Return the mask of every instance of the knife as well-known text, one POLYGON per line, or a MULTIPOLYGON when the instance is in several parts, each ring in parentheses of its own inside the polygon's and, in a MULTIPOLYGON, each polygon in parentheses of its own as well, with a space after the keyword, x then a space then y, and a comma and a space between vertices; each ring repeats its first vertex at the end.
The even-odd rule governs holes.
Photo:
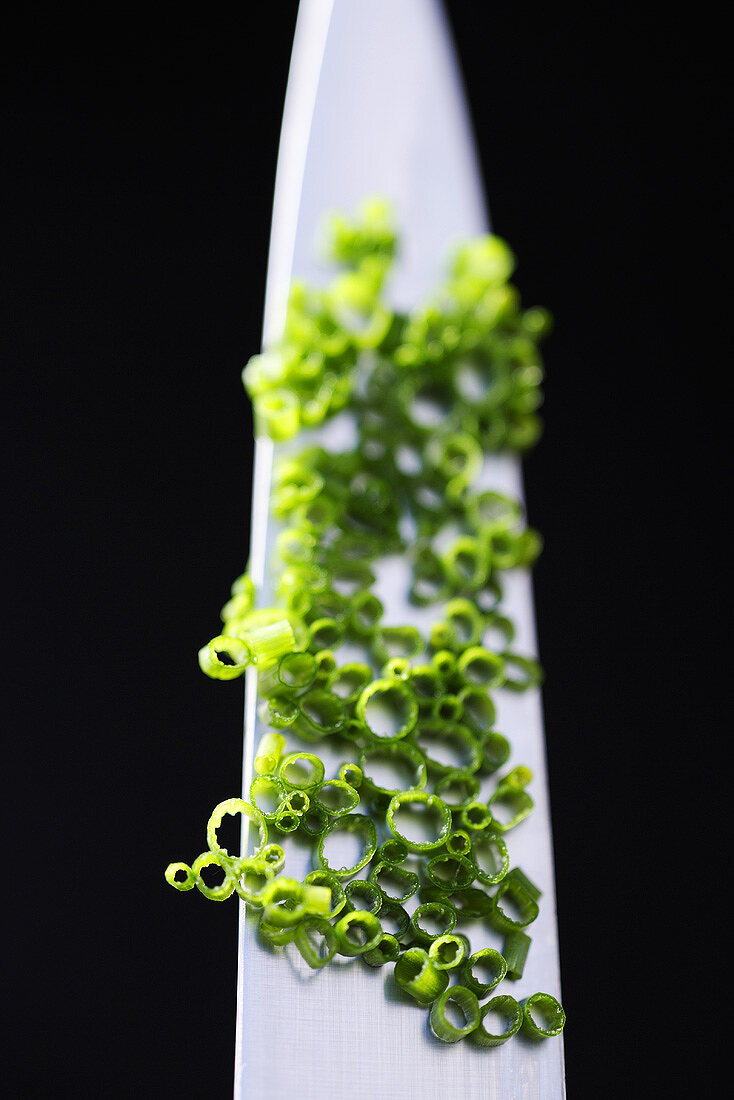
MULTIPOLYGON (((299 8, 279 149, 266 293, 263 343, 267 348, 281 337, 289 285, 293 277, 324 284, 330 273, 319 262, 315 244, 324 214, 334 209, 352 213, 365 196, 385 196, 393 206, 402 246, 389 291, 394 306, 406 310, 423 301, 440 279, 454 244, 488 231, 489 225, 470 124, 444 13, 437 0, 302 0, 299 8)), ((312 1100, 331 1094, 356 1100, 472 1097, 499 1100, 557 1100, 565 1096, 562 1037, 536 1044, 519 1036, 501 1047, 485 1050, 465 1041, 449 1048, 430 1035, 426 1015, 398 994, 388 966, 374 970, 343 959, 320 971, 310 970, 292 944, 274 954, 257 940, 256 921, 241 902, 234 1097, 312 1100)), ((535 811, 510 837, 511 857, 542 890, 539 916, 531 928, 533 941, 521 982, 499 988, 520 997, 542 990, 561 998, 547 778, 539 691, 499 694, 497 724, 512 744, 511 762, 532 768, 535 811)), ((262 606, 273 601, 272 553, 277 529, 268 512, 273 459, 286 447, 261 436, 255 445, 250 570, 262 606)), ((436 612, 408 605, 405 576, 398 563, 380 574, 377 592, 386 609, 385 622, 411 622, 424 631, 436 612)), ((536 653, 530 579, 523 572, 506 577, 504 608, 517 625, 517 650, 536 653)), ((247 670, 242 790, 246 799, 252 777, 254 747, 264 731, 256 712, 256 670, 247 670)), ((486 469, 487 485, 508 495, 523 496, 519 460, 493 456, 486 469)), ((343 415, 308 436, 331 449, 350 445, 353 427, 343 415)), ((296 845, 288 850, 287 874, 300 878, 311 869, 310 851, 296 845)), ((328 767, 340 762, 322 741, 319 751, 328 767)))

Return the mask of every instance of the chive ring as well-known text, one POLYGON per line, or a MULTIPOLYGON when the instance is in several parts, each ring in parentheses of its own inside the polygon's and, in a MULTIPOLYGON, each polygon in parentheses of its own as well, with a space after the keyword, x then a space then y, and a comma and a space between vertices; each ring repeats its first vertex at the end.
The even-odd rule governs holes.
POLYGON ((437 855, 431 858, 426 865, 426 874, 429 879, 438 889, 450 892, 463 889, 470 886, 476 876, 476 867, 469 858, 459 854, 447 853, 437 855))
POLYGON ((414 895, 419 887, 419 878, 416 873, 405 868, 398 864, 389 862, 381 859, 370 867, 369 879, 379 891, 382 897, 387 901, 402 903, 414 895))
POLYGON ((464 1038, 476 1029, 480 1021, 480 1010, 476 995, 470 990, 465 987, 457 985, 445 990, 432 1004, 430 1015, 430 1026, 435 1036, 442 1041, 448 1043, 455 1043, 464 1038), (462 1027, 457 1027, 446 1018, 446 1007, 449 1002, 455 1004, 464 1015, 465 1022, 462 1027))
POLYGON ((414 912, 411 919, 411 926, 415 939, 419 944, 428 945, 438 938, 452 932, 457 920, 457 912, 454 906, 447 902, 433 901, 419 905, 414 912), (444 926, 432 933, 422 924, 427 920, 432 920, 444 926))
POLYGON ((198 660, 201 670, 211 678, 222 680, 231 680, 241 676, 253 659, 253 655, 249 645, 245 640, 234 638, 224 635, 219 635, 210 640, 198 653, 198 660))
POLYGON ((282 781, 278 776, 269 774, 259 774, 254 777, 250 787, 249 795, 252 803, 259 811, 266 822, 271 823, 275 822, 278 813, 285 802, 287 795, 285 787, 282 781))
POLYGON ((523 1009, 513 996, 505 994, 496 996, 481 1007, 479 1024, 471 1035, 471 1041, 482 1047, 494 1047, 504 1044, 519 1031, 523 1021, 523 1009), (485 1021, 488 1014, 498 1015, 506 1024, 500 1032, 492 1032, 487 1029, 485 1021))
POLYGON ((373 793, 393 796, 406 788, 389 786, 369 773, 373 770, 370 764, 385 764, 393 768, 405 768, 411 772, 410 789, 424 789, 427 781, 427 767, 425 758, 418 748, 408 742, 400 740, 383 744, 374 740, 360 751, 358 758, 366 789, 373 793))
POLYGON ((368 912, 373 915, 378 915, 382 902, 382 896, 380 891, 370 880, 355 879, 343 887, 349 911, 360 910, 368 912))
POLYGON ((208 899, 216 901, 225 901, 235 890, 235 880, 230 868, 230 862, 223 852, 208 851, 199 855, 192 865, 191 870, 195 878, 195 884, 198 890, 208 899), (201 873, 208 866, 217 866, 223 871, 223 879, 218 885, 208 886, 204 880, 201 873))
POLYGON ((321 759, 313 753, 303 752, 293 752, 281 759, 278 775, 287 788, 310 792, 323 782, 325 771, 324 765, 321 759), (306 767, 311 770, 306 772, 306 767))
POLYGON ((503 956, 499 951, 488 947, 473 953, 464 963, 462 973, 463 984, 479 997, 484 997, 500 983, 507 974, 507 965, 503 956), (475 974, 476 967, 486 967, 490 972, 490 980, 482 982, 475 974))
POLYGON ((533 1039, 540 1040, 559 1035, 562 1031, 565 1024, 565 1013, 560 1003, 551 994, 538 992, 520 1002, 522 1010, 522 1029, 524 1034, 533 1039), (542 1024, 533 1016, 534 1010, 542 1017, 542 1024))
POLYGON ((262 855, 268 839, 268 831, 266 822, 261 812, 255 807, 239 798, 232 798, 222 802, 215 807, 209 819, 206 832, 207 840, 210 850, 229 856, 227 849, 221 847, 218 840, 217 831, 225 815, 233 815, 241 814, 250 822, 258 827, 259 835, 259 844, 254 854, 262 855))
POLYGON ((429 957, 438 970, 451 970, 461 966, 467 956, 468 951, 466 938, 450 933, 445 933, 432 940, 428 949, 429 957))
POLYGON ((355 706, 355 716, 364 723, 373 737, 387 742, 401 739, 411 732, 415 726, 418 716, 418 704, 414 694, 408 685, 401 680, 391 678, 373 681, 360 695, 355 706))
POLYGON ((354 910, 341 918, 334 927, 339 952, 347 957, 361 955, 374 949, 380 941, 383 934, 379 920, 374 914, 361 910, 354 910))
POLYGON ((389 962, 393 962, 398 958, 400 951, 400 946, 396 937, 389 933, 383 933, 376 946, 370 950, 363 953, 362 957, 367 964, 374 968, 380 967, 389 962))
POLYGON ((377 848, 377 830, 374 822, 371 817, 355 813, 335 818, 327 827, 319 837, 316 854, 320 867, 332 873, 338 878, 348 878, 356 874, 370 862, 377 848), (324 851, 327 840, 334 834, 342 831, 361 834, 363 839, 363 848, 358 860, 353 866, 334 868, 329 864, 324 851))
POLYGON ((394 974, 397 984, 421 1005, 427 1008, 447 988, 449 979, 446 971, 437 969, 424 948, 412 947, 403 952, 395 964, 394 974))
POLYGON ((294 941, 300 953, 311 969, 319 969, 327 965, 334 957, 338 948, 338 940, 334 929, 326 918, 315 916, 306 916, 298 925, 295 930, 294 941), (313 941, 314 933, 322 937, 320 946, 316 946, 313 941))
POLYGON ((165 871, 165 878, 168 883, 179 891, 184 892, 191 890, 196 884, 196 878, 195 874, 190 866, 182 862, 170 863, 165 871), (177 877, 180 873, 185 876, 183 880, 177 877))
POLYGON ((323 915, 329 919, 333 918, 343 910, 346 904, 346 898, 345 889, 341 882, 330 872, 323 870, 316 870, 307 874, 304 881, 306 884, 327 887, 331 890, 331 902, 330 911, 323 915))
POLYGON ((324 782, 311 793, 315 805, 331 817, 338 817, 348 815, 360 802, 360 792, 344 780, 336 779, 324 782))
POLYGON ((388 827, 395 838, 403 842, 410 852, 418 853, 432 851, 438 848, 443 844, 451 829, 451 811, 438 796, 419 790, 413 789, 394 795, 389 803, 386 814, 386 820, 388 827), (439 827, 436 837, 428 842, 409 838, 398 829, 395 820, 396 815, 403 807, 412 806, 423 806, 428 811, 432 811, 439 816, 439 827))

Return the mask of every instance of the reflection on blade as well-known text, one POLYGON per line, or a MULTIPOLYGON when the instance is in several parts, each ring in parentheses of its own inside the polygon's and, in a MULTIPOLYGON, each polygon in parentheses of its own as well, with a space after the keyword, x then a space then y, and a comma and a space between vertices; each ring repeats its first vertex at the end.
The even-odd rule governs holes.
MULTIPOLYGON (((462 90, 440 6, 432 0, 303 0, 299 16, 281 138, 267 285, 264 344, 279 339, 288 287, 293 276, 322 283, 328 275, 316 258, 318 232, 325 210, 353 211, 366 195, 379 194, 392 201, 403 245, 390 293, 397 306, 408 307, 426 296, 439 279, 453 242, 486 231, 488 224, 462 90)), ((357 1100, 378 1097, 517 1097, 556 1100, 564 1096, 562 1040, 533 1045, 520 1038, 490 1051, 462 1043, 448 1049, 429 1035, 425 1013, 406 1002, 396 989, 389 966, 375 971, 347 958, 321 971, 310 971, 292 945, 276 955, 257 941, 254 922, 241 905, 235 1096, 313 1099, 327 1091, 357 1100)), ((512 835, 511 856, 543 890, 541 915, 533 927, 533 948, 517 995, 543 990, 560 995, 549 814, 540 703, 536 692, 500 700, 498 724, 511 740, 514 763, 526 763, 534 772, 535 814, 512 835)), ((273 444, 257 441, 250 567, 263 605, 272 597, 268 563, 275 533, 268 511, 273 444)), ((408 605, 400 560, 380 572, 380 594, 393 622, 413 622, 421 629, 436 616, 408 605)), ((530 583, 526 576, 508 578, 506 604, 518 627, 518 646, 527 653, 535 651, 530 583)), ((244 789, 249 790, 254 742, 263 732, 256 717, 255 676, 250 672, 246 691, 244 789)), ((521 496, 520 469, 514 460, 497 460, 485 471, 494 488, 521 496)), ((315 434, 328 446, 348 446, 350 423, 342 416, 315 434)), ((301 875, 311 868, 309 850, 289 841, 288 874, 301 875)), ((328 766, 340 763, 318 746, 328 766)))

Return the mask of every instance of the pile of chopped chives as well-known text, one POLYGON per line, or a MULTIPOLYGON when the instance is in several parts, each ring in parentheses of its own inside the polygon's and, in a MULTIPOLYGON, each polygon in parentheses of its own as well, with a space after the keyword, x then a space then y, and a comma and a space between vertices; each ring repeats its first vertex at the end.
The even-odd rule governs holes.
POLYGON ((478 1046, 499 1046, 519 1031, 536 1040, 560 1034, 566 1020, 561 1005, 546 992, 522 998, 494 992, 501 981, 522 979, 541 891, 510 858, 506 836, 532 812, 531 771, 522 765, 506 769, 511 745, 495 727, 495 691, 521 692, 539 685, 543 673, 535 660, 514 651, 515 626, 502 609, 504 571, 532 565, 542 546, 539 535, 525 525, 520 502, 474 486, 488 452, 524 452, 539 438, 542 366, 537 344, 551 323, 544 309, 523 309, 509 280, 515 261, 504 241, 489 235, 458 248, 447 279, 429 304, 406 315, 390 309, 383 290, 398 244, 385 203, 370 199, 353 222, 336 215, 330 223, 330 256, 342 270, 326 289, 293 285, 282 344, 252 358, 242 374, 260 430, 282 443, 346 410, 356 423, 357 446, 337 453, 313 444, 298 452, 289 445, 275 469, 271 508, 280 524, 278 607, 258 608, 250 576, 239 577, 222 612, 223 630, 198 652, 201 669, 211 677, 231 680, 256 665, 261 719, 269 728, 256 749, 249 801, 233 797, 216 807, 207 826, 208 849, 191 863, 170 864, 164 876, 175 888, 222 901, 236 892, 260 916, 259 935, 273 947, 293 943, 311 968, 322 968, 337 954, 361 957, 371 968, 393 963, 397 984, 429 1012, 433 1034, 448 1044, 469 1036, 478 1046), (436 618, 426 638, 412 624, 388 625, 374 587, 379 559, 398 553, 410 566, 410 603, 436 607, 436 618), (252 855, 233 856, 219 843, 218 828, 225 815, 245 815, 259 834, 252 855), (285 834, 296 832, 312 844, 314 869, 302 882, 285 876, 285 834), (356 834, 361 852, 353 866, 331 866, 326 855, 330 836, 344 832, 356 834), (478 918, 502 936, 502 947, 473 950, 460 925, 478 918), (326 737, 348 757, 332 777, 315 749, 326 737), (386 786, 378 766, 388 764, 410 777, 405 787, 386 786), (417 837, 404 822, 411 812, 431 820, 432 832, 417 837), (459 1028, 446 1013, 451 1002, 465 1020, 459 1028), (208 886, 202 873, 215 866, 220 881, 208 886), (460 764, 445 764, 447 749, 460 764), (487 1015, 502 1026, 490 1032, 487 1015))

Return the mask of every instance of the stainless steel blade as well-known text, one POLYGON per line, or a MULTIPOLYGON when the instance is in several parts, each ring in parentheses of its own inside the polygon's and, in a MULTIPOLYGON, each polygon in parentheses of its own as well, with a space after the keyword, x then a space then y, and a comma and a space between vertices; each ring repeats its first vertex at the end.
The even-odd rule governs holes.
MULTIPOLYGON (((314 254, 319 226, 325 210, 353 210, 366 195, 382 194, 393 202, 404 248, 390 291, 396 305, 409 308, 432 290, 454 242, 487 231, 488 223, 462 87, 438 0, 301 0, 279 154, 265 310, 264 345, 279 339, 288 286, 294 276, 322 283, 328 275, 314 254)), ((562 1039, 533 1044, 519 1037, 497 1049, 482 1050, 464 1042, 448 1048, 429 1035, 426 1012, 406 1003, 392 985, 391 966, 372 971, 353 960, 312 972, 292 946, 273 954, 256 940, 255 922, 241 902, 235 1097, 313 1100, 328 1091, 354 1099, 450 1097, 557 1100, 565 1095, 562 1039)), ((535 813, 509 836, 511 856, 542 887, 541 914, 532 927, 533 943, 523 980, 510 990, 518 997, 541 990, 560 995, 550 824, 540 698, 533 692, 498 699, 498 725, 513 745, 512 763, 526 763, 534 772, 535 813)), ((250 567, 263 605, 271 601, 270 552, 276 531, 268 513, 273 446, 268 439, 257 440, 250 567)), ((436 614, 408 606, 405 564, 391 558, 380 571, 378 582, 389 620, 425 626, 436 614)), ((518 628, 519 651, 535 653, 531 587, 526 574, 508 578, 505 603, 518 628)), ((243 788, 249 790, 254 745, 262 732, 256 713, 255 672, 247 680, 243 788)), ((521 496, 520 464, 512 459, 488 459, 482 476, 487 485, 521 496)), ((315 434, 326 446, 347 446, 354 428, 343 415, 315 434)), ((297 875, 309 870, 308 853, 296 845, 288 853, 288 872, 297 875)), ((471 929, 472 946, 500 945, 492 932, 471 929)))

